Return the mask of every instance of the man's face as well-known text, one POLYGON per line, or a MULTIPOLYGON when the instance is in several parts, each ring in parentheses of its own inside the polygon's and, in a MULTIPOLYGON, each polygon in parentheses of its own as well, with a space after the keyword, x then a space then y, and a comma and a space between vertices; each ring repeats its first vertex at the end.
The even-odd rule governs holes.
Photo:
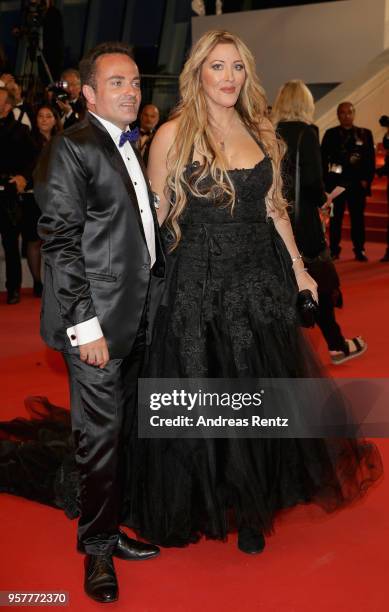
POLYGON ((338 109, 338 118, 341 126, 345 128, 352 128, 355 116, 355 109, 351 103, 341 103, 338 109))
POLYGON ((154 129, 157 125, 159 121, 159 111, 157 107, 153 105, 146 105, 143 109, 141 114, 140 121, 140 127, 146 132, 154 129))
POLYGON ((96 62, 96 83, 94 88, 84 84, 83 92, 87 100, 89 109, 93 112, 124 130, 126 126, 136 120, 141 99, 140 80, 138 68, 133 60, 126 55, 117 53, 100 56, 96 62))
POLYGON ((11 106, 7 101, 8 94, 4 91, 0 91, 0 118, 3 118, 7 116, 10 111, 12 107, 11 106))
POLYGON ((67 86, 66 90, 69 94, 71 100, 75 100, 80 96, 81 90, 81 83, 79 78, 73 73, 66 73, 63 75, 64 79, 63 80, 67 82, 67 86))

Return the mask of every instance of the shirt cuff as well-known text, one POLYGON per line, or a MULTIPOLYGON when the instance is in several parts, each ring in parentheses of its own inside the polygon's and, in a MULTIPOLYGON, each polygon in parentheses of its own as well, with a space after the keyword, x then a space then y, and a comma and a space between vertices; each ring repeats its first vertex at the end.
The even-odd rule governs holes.
POLYGON ((97 340, 103 336, 103 332, 102 331, 97 316, 91 319, 68 328, 66 331, 70 341, 72 347, 74 347, 88 343, 97 340))

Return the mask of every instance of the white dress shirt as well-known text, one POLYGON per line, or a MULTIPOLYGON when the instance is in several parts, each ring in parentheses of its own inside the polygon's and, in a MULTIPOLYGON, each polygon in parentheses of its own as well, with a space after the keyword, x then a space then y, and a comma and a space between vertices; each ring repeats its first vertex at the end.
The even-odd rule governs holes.
MULTIPOLYGON (((131 145, 127 140, 122 147, 118 147, 122 130, 111 122, 93 113, 91 113, 103 126, 107 131, 113 140, 121 155, 133 185, 136 195, 147 245, 150 256, 150 268, 155 264, 156 256, 154 222, 151 210, 147 188, 143 173, 135 153, 131 145)), ((67 334, 70 340, 72 346, 78 346, 101 338, 103 335, 97 316, 93 318, 78 324, 67 329, 67 334)))
MULTIPOLYGON (((30 130, 32 129, 31 122, 26 112, 24 112, 21 120, 20 123, 27 126, 30 130)), ((21 109, 17 104, 13 109, 13 114, 16 121, 19 121, 20 115, 21 115, 23 111, 21 109)))

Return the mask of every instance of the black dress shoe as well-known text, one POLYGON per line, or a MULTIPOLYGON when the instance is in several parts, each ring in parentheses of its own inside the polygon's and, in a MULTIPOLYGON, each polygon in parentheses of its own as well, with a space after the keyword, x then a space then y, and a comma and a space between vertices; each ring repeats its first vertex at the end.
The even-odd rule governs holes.
POLYGON ((34 297, 42 297, 43 289, 43 285, 41 281, 34 281, 33 288, 33 293, 34 297))
POLYGON ((109 603, 118 600, 118 585, 115 571, 111 554, 105 555, 86 555, 85 560, 85 575, 84 588, 87 595, 99 603, 109 603))
POLYGON ((124 532, 120 531, 118 543, 112 553, 116 557, 127 560, 146 560, 158 556, 160 552, 159 548, 154 545, 138 541, 128 537, 124 532))
POLYGON ((263 551, 265 547, 265 539, 262 532, 260 532, 248 527, 244 527, 238 530, 238 548, 243 552, 247 554, 255 554, 259 553, 263 551))
POLYGON ((364 251, 359 251, 361 252, 355 252, 355 260, 361 262, 367 262, 368 260, 368 259, 364 251))
POLYGON ((7 300, 7 304, 11 305, 16 304, 20 302, 20 295, 19 291, 15 290, 16 291, 9 291, 8 293, 7 300))

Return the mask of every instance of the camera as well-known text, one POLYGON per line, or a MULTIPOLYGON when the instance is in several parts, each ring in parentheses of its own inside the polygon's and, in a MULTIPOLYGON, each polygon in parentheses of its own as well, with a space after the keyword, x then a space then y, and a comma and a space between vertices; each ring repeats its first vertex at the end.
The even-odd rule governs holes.
POLYGON ((389 128, 389 116, 385 115, 382 115, 379 120, 379 124, 383 127, 389 128))
POLYGON ((51 100, 51 104, 55 109, 61 116, 62 112, 58 102, 66 102, 70 100, 69 92, 68 94, 67 90, 68 84, 66 81, 57 81, 53 82, 48 86, 47 91, 52 94, 51 100))
POLYGON ((58 100, 62 101, 66 101, 70 99, 70 97, 67 91, 68 85, 67 81, 57 81, 50 84, 47 89, 53 94, 53 100, 54 102, 58 100))
POLYGON ((34 30, 41 27, 43 22, 43 18, 46 11, 46 4, 45 0, 28 0, 25 4, 24 9, 25 19, 25 23, 26 27, 30 30, 34 30))
POLYGON ((22 21, 21 25, 14 28, 12 33, 16 36, 21 38, 26 37, 30 47, 37 47, 39 44, 39 38, 45 15, 47 8, 46 0, 24 0, 22 3, 22 21))

